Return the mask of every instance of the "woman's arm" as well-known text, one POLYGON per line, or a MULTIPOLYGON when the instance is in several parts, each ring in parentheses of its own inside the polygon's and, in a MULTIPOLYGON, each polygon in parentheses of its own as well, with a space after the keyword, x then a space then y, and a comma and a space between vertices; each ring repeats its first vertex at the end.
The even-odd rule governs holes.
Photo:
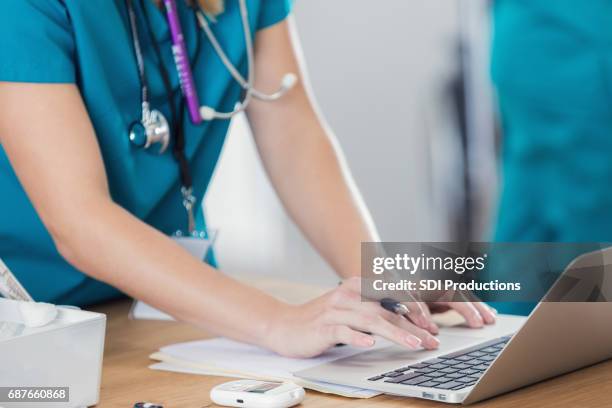
POLYGON ((345 343, 360 347, 370 347, 375 341, 362 331, 378 334, 407 347, 436 347, 438 342, 425 332, 416 330, 405 321, 375 305, 361 302, 353 280, 308 303, 290 306, 227 277, 193 257, 167 237, 130 214, 112 201, 97 140, 79 92, 75 85, 10 83, 0 83, 0 142, 5 150, 19 179, 60 252, 69 263, 90 276, 105 282, 174 316, 218 334, 266 347, 284 355, 305 357, 317 355, 337 343, 345 343))
POLYGON ((130 295, 160 308, 178 318, 235 338, 260 344, 264 341, 270 314, 280 305, 276 300, 226 277, 191 256, 166 236, 134 217, 111 200, 104 168, 96 138, 78 90, 74 85, 50 84, 0 83, 0 140, 23 186, 61 254, 78 269, 99 280, 109 283, 130 295))
POLYGON ((280 79, 287 72, 298 73, 299 80, 294 89, 277 102, 272 103, 253 100, 247 112, 257 146, 267 172, 286 209, 312 244, 331 265, 338 274, 344 277, 360 276, 360 242, 379 241, 378 233, 349 172, 335 138, 315 104, 306 76, 301 53, 295 35, 293 19, 289 18, 281 23, 259 32, 256 39, 255 74, 257 89, 270 92, 277 88, 280 79))
MULTIPOLYGON (((296 87, 280 100, 274 103, 254 101, 247 111, 257 146, 267 172, 286 209, 318 252, 327 260, 338 274, 345 277, 359 276, 361 272, 360 242, 379 241, 374 225, 350 175, 333 133, 324 120, 316 105, 306 75, 292 17, 285 21, 258 33, 256 40, 256 56, 255 60, 256 88, 266 91, 273 91, 286 71, 297 73, 300 79, 296 87)), ((480 303, 455 303, 449 305, 459 311, 472 327, 480 327, 485 323, 494 323, 494 315, 490 308, 480 303)), ((417 302, 410 302, 411 318, 420 326, 436 333, 437 327, 430 321, 428 309, 417 302)))
MULTIPOLYGON (((255 45, 255 88, 265 91, 274 91, 284 74, 290 72, 298 75, 299 80, 294 88, 280 100, 272 103, 253 100, 247 112, 258 150, 271 181, 284 206, 311 243, 341 277, 358 277, 361 273, 361 242, 380 241, 369 213, 356 187, 333 134, 316 105, 310 90, 292 16, 284 21, 257 33, 255 45)), ((411 311, 411 319, 421 327, 437 331, 436 326, 430 320, 427 308, 417 302, 407 304, 411 311)))

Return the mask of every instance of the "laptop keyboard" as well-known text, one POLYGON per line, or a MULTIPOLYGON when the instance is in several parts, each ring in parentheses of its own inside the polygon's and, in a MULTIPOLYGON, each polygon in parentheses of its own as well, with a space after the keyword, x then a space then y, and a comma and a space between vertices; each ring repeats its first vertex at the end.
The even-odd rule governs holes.
POLYGON ((368 381, 383 381, 387 383, 400 384, 421 387, 434 388, 444 390, 459 390, 474 385, 511 338, 511 336, 506 336, 485 343, 422 362, 399 368, 389 372, 369 378, 368 381))

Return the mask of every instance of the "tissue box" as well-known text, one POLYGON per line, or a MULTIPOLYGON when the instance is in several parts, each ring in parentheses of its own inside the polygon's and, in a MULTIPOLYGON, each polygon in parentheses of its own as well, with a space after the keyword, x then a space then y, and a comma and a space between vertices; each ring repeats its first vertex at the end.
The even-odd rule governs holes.
POLYGON ((52 322, 40 328, 28 328, 23 325, 17 302, 0 298, 0 407, 6 408, 19 407, 23 408, 52 407, 72 408, 93 406, 98 403, 100 387, 106 320, 105 315, 70 308, 58 307, 58 317, 52 322), (38 393, 31 393, 27 402, 7 402, 7 389, 2 387, 9 387, 19 391, 31 387, 42 387, 38 393), (69 401, 58 402, 36 401, 46 395, 51 387, 68 387, 69 401))

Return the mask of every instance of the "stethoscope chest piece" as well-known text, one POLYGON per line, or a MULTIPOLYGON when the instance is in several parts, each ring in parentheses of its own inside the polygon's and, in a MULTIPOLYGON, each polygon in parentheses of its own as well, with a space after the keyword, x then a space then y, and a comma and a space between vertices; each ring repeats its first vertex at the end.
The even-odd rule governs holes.
POLYGON ((150 110, 147 104, 143 104, 142 121, 135 122, 130 126, 129 137, 130 141, 133 145, 147 149, 154 144, 160 143, 159 155, 164 153, 168 146, 170 141, 170 128, 167 120, 163 114, 159 111, 154 109, 150 110))

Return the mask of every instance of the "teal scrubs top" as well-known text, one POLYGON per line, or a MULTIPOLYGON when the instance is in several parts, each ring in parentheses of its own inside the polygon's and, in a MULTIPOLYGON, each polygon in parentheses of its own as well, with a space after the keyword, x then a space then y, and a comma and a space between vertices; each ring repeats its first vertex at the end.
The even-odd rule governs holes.
MULTIPOLYGON (((608 242, 612 239, 612 3, 608 0, 497 0, 493 3, 494 29, 492 72, 498 95, 503 128, 502 165, 502 194, 494 240, 504 242, 608 242)), ((496 305, 503 311, 529 312, 534 304, 514 305, 496 305)))
MULTIPOLYGON (((157 145, 148 150, 135 147, 128 141, 128 126, 141 116, 139 78, 124 0, 4 0, 0 17, 0 81, 43 83, 73 83, 78 86, 94 127, 103 158, 113 200, 141 220, 167 234, 186 228, 186 214, 181 202, 179 174, 170 149, 162 155, 157 154, 157 145)), ((90 278, 67 263, 60 255, 20 184, 3 149, 0 146, 0 256, 13 271, 36 300, 66 304, 86 305, 119 296, 117 289, 90 278)), ((179 14, 201 103, 222 111, 231 111, 241 96, 241 88, 232 78, 197 25, 195 15, 184 0, 177 0, 179 14)), ((229 125, 229 120, 217 120, 196 126, 190 120, 186 109, 182 119, 197 204, 201 203, 217 162, 229 125)), ((246 76, 246 56, 238 0, 226 0, 226 8, 212 27, 229 58, 246 76)), ((134 1, 150 90, 152 107, 160 110, 171 120, 168 98, 160 74, 153 46, 146 31, 145 15, 138 1, 134 1)), ((164 15, 151 0, 146 0, 154 34, 160 46, 165 65, 170 73, 177 106, 182 97, 172 55, 170 31, 164 15)), ((247 0, 250 21, 253 33, 283 20, 290 12, 291 0, 247 0)), ((96 248, 91 248, 88 256, 96 257, 96 248)), ((57 194, 62 194, 61 183, 57 183, 57 194)), ((47 143, 43 134, 40 143, 47 143)))

